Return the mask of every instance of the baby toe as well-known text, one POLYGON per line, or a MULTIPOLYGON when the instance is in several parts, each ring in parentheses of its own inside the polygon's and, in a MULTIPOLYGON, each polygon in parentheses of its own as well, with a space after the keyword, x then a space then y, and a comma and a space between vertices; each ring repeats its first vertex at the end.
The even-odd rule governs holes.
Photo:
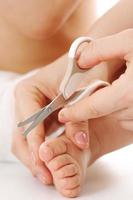
POLYGON ((79 173, 78 167, 73 163, 71 164, 69 164, 63 167, 55 172, 55 177, 61 179, 61 178, 65 178, 68 177, 73 176, 79 173))
POLYGON ((79 196, 81 188, 79 187, 81 186, 79 186, 75 188, 70 190, 71 189, 67 190, 63 190, 60 192, 63 196, 67 197, 72 198, 79 196))
POLYGON ((53 176, 57 170, 62 169, 62 167, 67 166, 65 165, 69 165, 73 163, 73 160, 70 155, 66 154, 62 154, 64 155, 60 155, 51 160, 48 164, 47 162, 47 166, 52 173, 54 173, 53 176))
POLYGON ((81 179, 79 175, 75 175, 70 177, 69 177, 58 180, 58 187, 62 189, 60 190, 69 190, 70 188, 70 190, 74 189, 79 186, 80 186, 81 182, 81 179))
POLYGON ((53 139, 49 141, 47 141, 40 146, 39 154, 42 161, 43 160, 44 162, 48 162, 57 156, 62 154, 66 153, 67 149, 66 145, 64 141, 58 138, 57 139, 53 139))

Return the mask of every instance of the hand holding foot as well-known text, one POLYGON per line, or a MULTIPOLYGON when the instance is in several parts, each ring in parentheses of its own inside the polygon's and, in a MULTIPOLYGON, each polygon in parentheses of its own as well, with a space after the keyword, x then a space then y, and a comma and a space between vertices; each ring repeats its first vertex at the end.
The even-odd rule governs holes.
POLYGON ((123 129, 119 124, 116 119, 116 115, 112 115, 102 118, 94 119, 89 122, 89 130, 90 134, 89 147, 88 149, 84 150, 79 149, 70 139, 68 139, 65 133, 61 136, 55 139, 49 140, 42 144, 40 148, 39 153, 41 159, 45 164, 53 176, 53 180, 56 188, 60 193, 67 197, 75 197, 79 195, 82 186, 86 175, 88 166, 101 156, 110 152, 116 150, 125 146, 132 143, 133 139, 132 132, 123 129))

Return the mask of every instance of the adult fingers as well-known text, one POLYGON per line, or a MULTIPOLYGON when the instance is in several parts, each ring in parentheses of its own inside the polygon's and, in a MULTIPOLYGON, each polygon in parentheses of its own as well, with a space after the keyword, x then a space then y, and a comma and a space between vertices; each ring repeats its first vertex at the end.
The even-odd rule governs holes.
MULTIPOLYGON (((49 171, 46 167, 44 163, 41 160, 39 156, 39 151, 40 145, 44 142, 45 138, 45 129, 43 123, 41 123, 32 130, 27 136, 27 140, 29 151, 31 156, 32 164, 34 167, 36 175, 44 184, 51 184, 52 182, 52 177, 49 171)), ((31 100, 29 104, 26 104, 30 106, 25 106, 25 116, 29 116, 35 112, 40 109, 40 105, 34 100, 31 100)), ((28 101, 29 103, 29 100, 28 101)))
POLYGON ((34 176, 35 174, 34 168, 31 164, 31 159, 27 143, 23 136, 17 133, 13 135, 12 150, 13 153, 18 159, 19 160, 31 171, 34 176))
POLYGON ((89 147, 89 132, 88 121, 82 121, 84 122, 72 123, 73 122, 66 123, 66 134, 68 138, 72 141, 73 141, 73 143, 81 149, 85 149, 89 147))
POLYGON ((90 43, 84 48, 83 49, 81 53, 80 51, 80 55, 78 58, 78 65, 83 68, 86 68, 91 67, 103 61, 106 61, 110 59, 118 58, 122 59, 121 58, 129 61, 130 60, 130 56, 131 50, 133 53, 133 29, 129 29, 129 30, 124 31, 117 34, 95 40, 90 43))
MULTIPOLYGON (((39 157, 39 149, 40 145, 44 142, 45 138, 45 132, 44 128, 43 123, 41 123, 30 132, 30 133, 27 137, 27 142, 31 159, 32 164, 34 167, 35 172, 38 177, 43 183, 48 184, 52 183, 52 177, 50 173, 44 164, 39 157)), ((34 96, 34 91, 29 92, 28 88, 25 92, 25 88, 24 87, 19 85, 19 87, 16 93, 16 97, 17 103, 16 107, 17 119, 22 120, 23 120, 30 116, 34 113, 38 111, 41 107, 39 100, 37 100, 39 93, 37 96, 36 92, 34 96), (19 94, 23 92, 24 93, 22 97, 22 94, 19 94)), ((43 98, 38 98, 41 99, 43 98)))
POLYGON ((51 184, 52 182, 52 178, 51 174, 45 165, 41 160, 39 156, 39 150, 40 146, 44 141, 44 136, 45 136, 44 132, 44 128, 43 124, 38 125, 35 129, 34 128, 31 132, 27 137, 27 141, 29 150, 31 157, 32 164, 34 167, 36 175, 42 183, 47 184, 51 184))
POLYGON ((26 139, 20 134, 19 133, 15 133, 13 136, 13 138, 12 151, 15 156, 31 171, 32 175, 36 177, 44 184, 51 184, 52 182, 52 177, 51 180, 47 179, 48 173, 50 178, 51 175, 48 169, 47 170, 46 166, 44 171, 42 171, 43 175, 41 173, 41 176, 36 173, 36 169, 34 165, 33 164, 30 152, 28 146, 26 139))
POLYGON ((125 79, 125 76, 121 76, 117 81, 113 82, 113 84, 107 87, 101 89, 97 91, 93 94, 91 96, 87 97, 81 101, 78 102, 61 110, 59 113, 59 120, 64 123, 67 122, 71 121, 74 122, 84 121, 88 119, 96 118, 107 115, 115 111, 122 109, 122 108, 127 106, 128 102, 127 95, 128 91, 130 88, 127 89, 127 85, 129 85, 125 79))

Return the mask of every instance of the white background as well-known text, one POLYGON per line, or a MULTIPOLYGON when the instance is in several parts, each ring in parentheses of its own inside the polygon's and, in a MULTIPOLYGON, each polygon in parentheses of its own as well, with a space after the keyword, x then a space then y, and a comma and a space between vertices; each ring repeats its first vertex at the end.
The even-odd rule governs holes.
POLYGON ((97 17, 99 17, 104 14, 107 10, 114 6, 114 5, 120 1, 121 0, 96 0, 96 7, 97 17))

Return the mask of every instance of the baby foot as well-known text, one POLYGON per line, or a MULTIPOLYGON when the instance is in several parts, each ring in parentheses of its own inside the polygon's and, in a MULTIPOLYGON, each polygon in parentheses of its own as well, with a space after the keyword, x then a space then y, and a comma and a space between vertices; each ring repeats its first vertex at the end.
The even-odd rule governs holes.
POLYGON ((62 194, 67 197, 74 197, 78 196, 86 174, 87 168, 89 161, 89 150, 85 150, 83 151, 79 149, 64 135, 63 135, 59 137, 58 138, 47 141, 41 145, 40 150, 40 158, 43 160, 50 171, 53 177, 53 179, 56 189, 62 194))

